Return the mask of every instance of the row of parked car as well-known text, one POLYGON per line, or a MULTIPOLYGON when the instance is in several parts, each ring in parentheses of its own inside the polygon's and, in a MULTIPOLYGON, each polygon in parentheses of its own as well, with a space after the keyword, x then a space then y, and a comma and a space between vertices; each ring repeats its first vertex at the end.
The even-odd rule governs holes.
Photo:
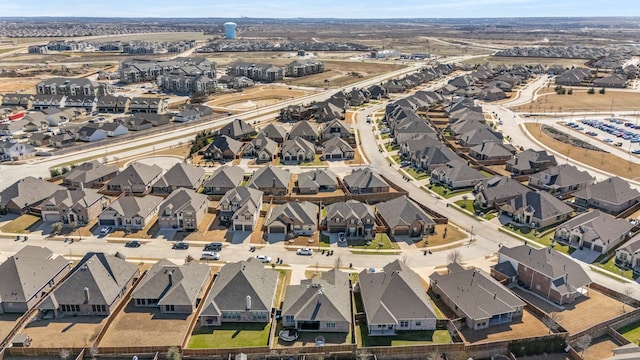
MULTIPOLYGON (((624 128, 640 129, 640 125, 637 126, 629 122, 625 122, 619 119, 611 118, 607 122, 593 119, 580 120, 580 123, 568 122, 565 125, 579 131, 585 130, 581 124, 604 132, 612 135, 621 140, 627 140, 631 143, 640 143, 640 134, 624 128), (625 127, 616 126, 621 124, 625 127)), ((624 144, 620 141, 616 141, 611 138, 604 138, 603 142, 612 144, 616 146, 620 147, 624 144)), ((592 130, 587 130, 585 133, 590 136, 598 137, 599 133, 592 130)), ((640 149, 631 151, 632 154, 640 154, 640 149)))

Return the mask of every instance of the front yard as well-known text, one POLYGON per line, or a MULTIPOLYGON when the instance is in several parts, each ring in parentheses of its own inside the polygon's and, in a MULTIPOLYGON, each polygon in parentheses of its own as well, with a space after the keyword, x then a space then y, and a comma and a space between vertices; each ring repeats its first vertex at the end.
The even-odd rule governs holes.
MULTIPOLYGON (((348 246, 355 249, 376 250, 391 250, 396 249, 395 245, 390 239, 388 235, 384 233, 376 233, 375 239, 367 241, 361 240, 362 244, 358 243, 355 245, 350 245, 348 246)), ((351 244, 353 243, 350 239, 349 242, 351 244)))
POLYGON ((270 325, 262 323, 229 323, 214 327, 201 327, 194 331, 189 341, 188 348, 203 348, 207 349, 224 348, 241 348, 263 346, 267 346, 270 330, 270 325))
POLYGON ((29 228, 33 227, 37 223, 40 221, 40 218, 29 214, 24 214, 11 221, 2 227, 1 231, 9 233, 23 233, 28 232, 29 228))
POLYGON ((416 170, 415 168, 411 167, 407 167, 403 168, 405 172, 409 174, 409 176, 419 181, 425 179, 429 177, 429 175, 426 171, 422 170, 416 170))
MULTIPOLYGON (((444 186, 440 185, 429 184, 427 188, 439 195, 447 199, 459 195, 470 194, 472 189, 468 188, 469 189, 453 190, 453 191, 444 186)), ((471 200, 471 207, 473 207, 473 200, 471 200)))
POLYGON ((591 265, 594 265, 600 267, 618 275, 622 276, 631 280, 635 280, 639 276, 634 274, 634 272, 630 269, 623 270, 615 264, 615 256, 612 256, 606 263, 602 264, 595 262, 591 265))

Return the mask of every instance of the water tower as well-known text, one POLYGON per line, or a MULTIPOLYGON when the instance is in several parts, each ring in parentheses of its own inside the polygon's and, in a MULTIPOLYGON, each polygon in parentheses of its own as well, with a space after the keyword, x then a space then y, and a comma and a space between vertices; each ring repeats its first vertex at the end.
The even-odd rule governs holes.
POLYGON ((236 37, 236 30, 237 24, 232 22, 226 22, 228 23, 224 23, 225 33, 226 40, 227 39, 235 39, 236 37))

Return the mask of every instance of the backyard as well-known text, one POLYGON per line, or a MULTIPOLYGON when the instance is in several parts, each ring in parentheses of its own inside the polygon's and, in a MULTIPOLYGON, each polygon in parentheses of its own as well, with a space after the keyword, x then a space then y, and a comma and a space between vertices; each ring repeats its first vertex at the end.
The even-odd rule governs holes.
POLYGON ((633 343, 637 344, 639 343, 640 335, 640 320, 638 321, 637 321, 617 329, 617 332, 621 334, 625 338, 633 343))
POLYGON ((188 348, 241 348, 261 346, 267 346, 270 329, 270 325, 263 323, 228 323, 220 326, 212 327, 201 327, 195 330, 191 336, 188 344, 188 348))
POLYGON ((392 346, 415 345, 429 343, 436 343, 443 344, 450 343, 452 340, 450 333, 446 330, 435 330, 431 331, 427 330, 417 331, 400 331, 394 336, 368 336, 368 330, 366 325, 356 325, 356 335, 358 344, 364 347, 375 346, 392 346))

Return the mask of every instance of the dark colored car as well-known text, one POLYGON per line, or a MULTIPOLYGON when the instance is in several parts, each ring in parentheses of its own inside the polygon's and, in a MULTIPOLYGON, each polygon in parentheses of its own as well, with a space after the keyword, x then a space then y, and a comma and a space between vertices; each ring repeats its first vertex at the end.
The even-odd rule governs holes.
POLYGON ((182 250, 187 249, 189 248, 189 244, 185 242, 178 242, 173 244, 172 249, 180 249, 182 250))
POLYGON ((136 248, 141 246, 141 242, 136 240, 132 240, 134 241, 129 241, 125 243, 125 247, 136 248))

